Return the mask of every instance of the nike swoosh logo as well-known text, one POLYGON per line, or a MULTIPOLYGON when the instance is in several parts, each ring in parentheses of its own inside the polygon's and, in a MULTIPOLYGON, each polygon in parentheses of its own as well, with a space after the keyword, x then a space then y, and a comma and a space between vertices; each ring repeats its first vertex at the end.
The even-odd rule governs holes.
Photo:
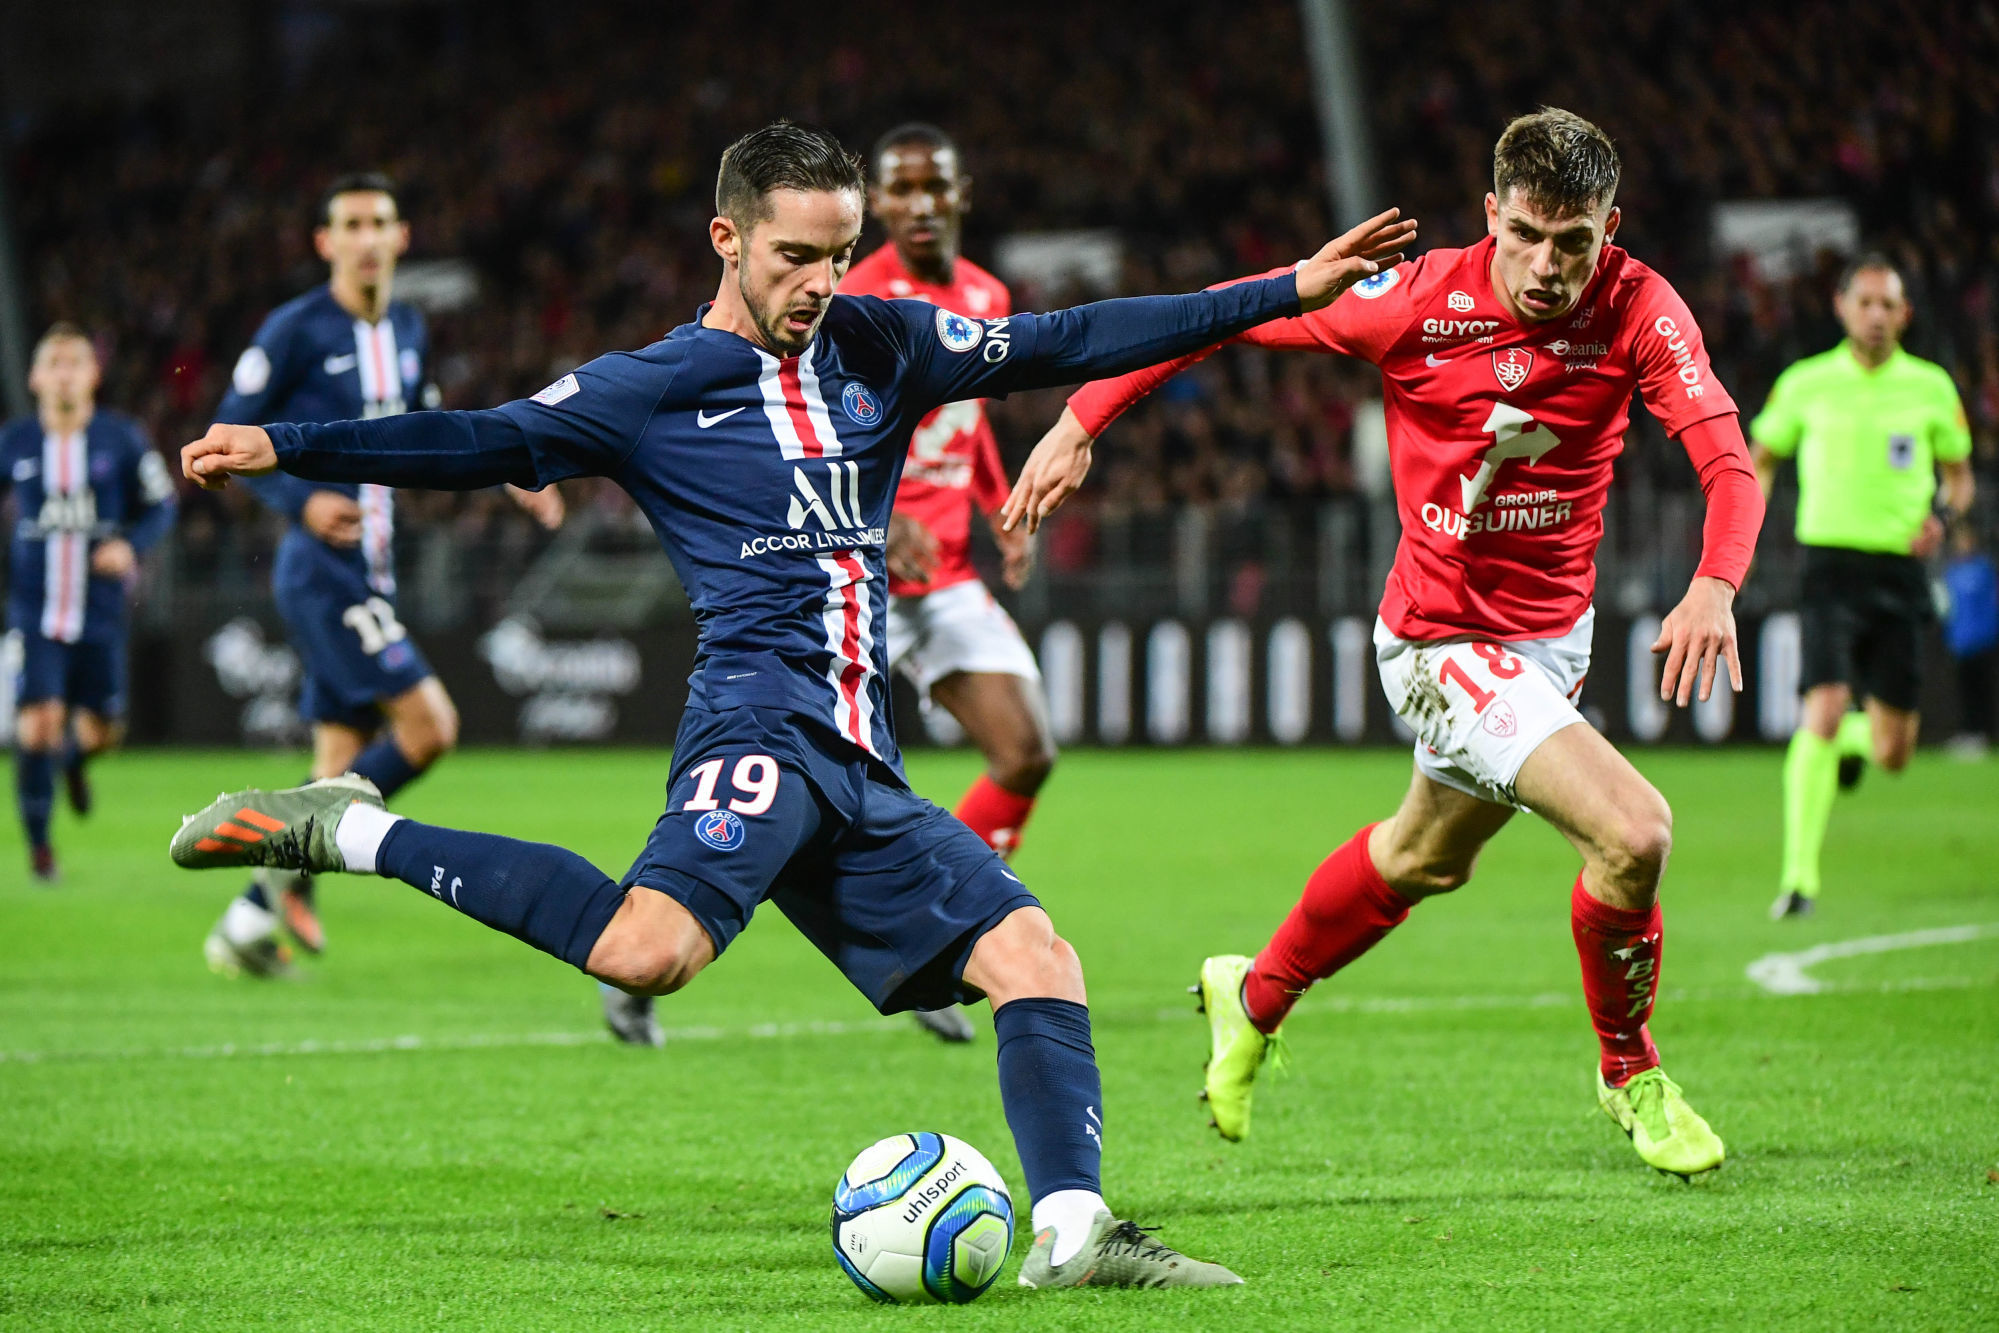
POLYGON ((356 367, 357 361, 357 356, 353 354, 330 356, 324 360, 323 367, 326 374, 333 375, 341 374, 356 367))
POLYGON ((1020 879, 1009 870, 1002 868, 1001 873, 1007 878, 1018 884, 1024 884, 1020 879))
POLYGON ((1445 366, 1447 362, 1439 358, 1433 353, 1426 355, 1426 364, 1433 368, 1437 368, 1445 366))
POLYGON ((741 406, 711 415, 705 411, 697 411, 697 426, 702 429, 707 429, 732 416, 746 409, 741 406))

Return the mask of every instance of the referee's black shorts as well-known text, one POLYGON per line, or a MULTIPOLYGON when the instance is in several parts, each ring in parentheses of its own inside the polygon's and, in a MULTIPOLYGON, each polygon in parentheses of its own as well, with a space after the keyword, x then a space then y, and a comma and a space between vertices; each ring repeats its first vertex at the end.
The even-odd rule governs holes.
POLYGON ((1925 638, 1934 610, 1924 566, 1914 557, 1831 547, 1805 546, 1804 550, 1801 626, 1804 689, 1836 683, 1849 685, 1857 699, 1874 698, 1891 707, 1912 712, 1918 709, 1925 638))

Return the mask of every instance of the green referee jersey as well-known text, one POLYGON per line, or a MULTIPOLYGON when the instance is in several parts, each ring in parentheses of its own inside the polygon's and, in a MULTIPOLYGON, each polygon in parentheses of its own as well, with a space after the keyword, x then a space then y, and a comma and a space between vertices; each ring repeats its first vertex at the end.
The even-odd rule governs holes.
POLYGON ((1804 544, 1907 555, 1929 512, 1936 487, 1935 464, 1967 459, 1972 444, 1964 409, 1952 380, 1942 367, 1897 349, 1880 367, 1870 370, 1860 364, 1846 340, 1833 349, 1793 364, 1778 378, 1761 413, 1751 423, 1751 437, 1779 457, 1796 457, 1799 479, 1797 539, 1804 544))

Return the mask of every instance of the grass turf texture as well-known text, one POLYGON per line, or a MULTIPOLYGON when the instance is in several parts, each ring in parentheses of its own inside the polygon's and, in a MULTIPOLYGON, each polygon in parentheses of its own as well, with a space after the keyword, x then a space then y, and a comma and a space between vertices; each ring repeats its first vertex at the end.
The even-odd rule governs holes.
MULTIPOLYGON (((595 987, 555 962, 386 880, 333 880, 322 888, 332 946, 300 981, 270 985, 211 977, 198 944, 238 878, 175 871, 164 858, 176 817, 225 785, 286 783, 295 756, 126 754, 98 767, 99 815, 60 823, 66 882, 31 888, 14 828, 0 832, 0 1323, 10 1327, 1988 1327, 1999 1318, 1999 938, 1824 963, 1813 972, 1847 989, 1790 998, 1764 995, 1743 978, 1763 952, 1901 930, 1999 921, 1999 765, 1956 766, 1926 754, 1900 779, 1841 798, 1828 844, 1828 888, 1815 919, 1772 925, 1779 757, 1774 753, 1647 753, 1640 758, 1678 811, 1663 995, 1655 1028, 1669 1069, 1731 1148, 1725 1171, 1689 1186, 1645 1169, 1594 1110, 1593 1043, 1581 1004, 1565 904, 1576 858, 1552 831, 1521 819, 1495 842, 1477 880, 1456 897, 1419 906, 1406 928, 1304 1002, 1289 1025, 1296 1072, 1261 1091, 1253 1138, 1222 1145, 1206 1128, 1195 1098, 1205 1031, 1183 992, 1204 953, 1254 950, 1288 907, 1309 868, 1364 819, 1386 813, 1406 780, 1407 757, 1387 753, 1078 754, 1066 757, 1017 866, 1080 950, 1089 976, 1108 1109, 1107 1193, 1124 1212, 1241 1271, 1250 1285, 1229 1291, 1028 1293, 1015 1287, 1027 1203, 992 1075, 990 1030, 968 1049, 880 1020, 773 910, 688 991, 661 1003, 674 1035, 664 1054, 612 1046, 598 1032, 595 987), (975 1306, 947 1312, 871 1307, 837 1271, 825 1216, 834 1177, 858 1149, 887 1132, 932 1127, 964 1137, 990 1155, 1015 1188, 1022 1236, 1000 1285, 975 1306)), ((407 796, 413 816, 566 842, 618 873, 658 813, 664 759, 650 753, 461 754, 407 796)), ((918 787, 949 801, 973 774, 964 755, 919 756, 918 787)))

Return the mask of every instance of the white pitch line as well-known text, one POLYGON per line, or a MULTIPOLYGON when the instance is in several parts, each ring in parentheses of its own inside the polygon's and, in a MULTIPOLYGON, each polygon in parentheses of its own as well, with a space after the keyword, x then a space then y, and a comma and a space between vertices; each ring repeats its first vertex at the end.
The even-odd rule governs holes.
POLYGON ((1982 938, 1999 936, 1999 924, 1976 924, 1866 937, 1817 945, 1802 951, 1769 953, 1751 962, 1746 969, 1747 978, 1773 995, 1820 994, 1834 987, 1808 975, 1811 967, 1836 959, 1948 944, 1972 942, 1982 938))
MULTIPOLYGON (((200 1060, 590 1046, 610 1043, 608 1033, 597 1031, 429 1036, 406 1034, 392 1037, 103 1050, 0 1052, 0 1065, 152 1060, 200 1060)), ((1580 992, 1407 997, 1313 996, 1298 1007, 1305 1014, 1401 1015, 1474 1010, 1533 1010, 1582 1006, 1580 992)), ((765 1023, 736 1028, 713 1026, 670 1027, 665 1030, 669 1043, 733 1040, 767 1040, 800 1037, 845 1037, 905 1031, 900 1015, 868 1019, 765 1023)), ((1977 977, 1907 978, 1876 983, 1821 983, 1800 994, 1877 994, 1978 988, 1992 983, 1977 977)), ((1734 987, 1666 990, 1659 997, 1662 1005, 1757 999, 1778 993, 1765 988, 1734 987)), ((1160 1023, 1189 1023, 1195 1016, 1190 1006, 1156 1009, 1151 1018, 1160 1023)), ((1999 934, 1999 926, 1955 928, 1999 934)), ((1114 1013, 1099 1016, 1111 1024, 1123 1017, 1114 1013)))

